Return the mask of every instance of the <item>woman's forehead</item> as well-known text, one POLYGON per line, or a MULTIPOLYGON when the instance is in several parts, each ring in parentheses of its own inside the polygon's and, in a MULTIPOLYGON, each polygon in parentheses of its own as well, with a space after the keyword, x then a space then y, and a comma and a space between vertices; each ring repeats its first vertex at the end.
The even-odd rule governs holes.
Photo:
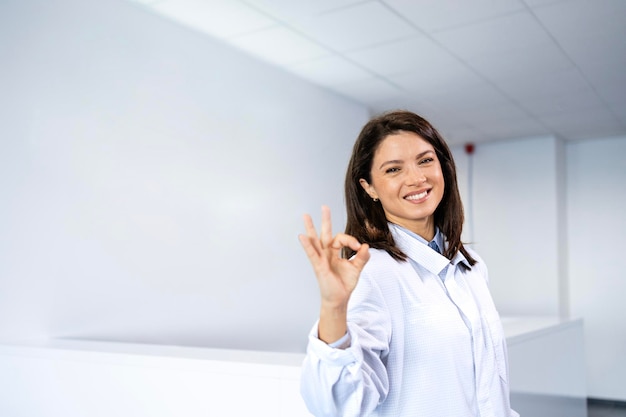
POLYGON ((374 157, 381 156, 389 153, 400 154, 407 153, 408 155, 421 153, 430 150, 435 151, 433 145, 417 134, 413 132, 408 132, 402 131, 397 133, 391 134, 382 139, 377 148, 374 157))

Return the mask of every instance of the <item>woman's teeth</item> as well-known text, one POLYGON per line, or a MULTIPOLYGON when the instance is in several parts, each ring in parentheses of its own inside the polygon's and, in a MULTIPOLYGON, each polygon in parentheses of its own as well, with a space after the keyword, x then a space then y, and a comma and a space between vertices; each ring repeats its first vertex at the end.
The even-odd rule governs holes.
POLYGON ((418 200, 423 198, 427 195, 427 191, 424 191, 424 192, 417 194, 412 195, 405 197, 405 199, 410 200, 418 200))

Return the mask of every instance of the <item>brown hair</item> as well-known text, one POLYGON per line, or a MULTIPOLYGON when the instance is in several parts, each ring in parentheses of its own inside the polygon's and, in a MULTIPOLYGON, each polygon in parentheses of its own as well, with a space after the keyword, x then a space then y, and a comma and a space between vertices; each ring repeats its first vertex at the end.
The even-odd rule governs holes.
POLYGON ((364 126, 355 142, 345 178, 345 193, 347 217, 346 233, 351 235, 374 248, 386 250, 394 259, 404 261, 407 257, 396 245, 388 226, 388 222, 381 204, 373 201, 358 181, 362 178, 371 184, 371 168, 375 153, 379 145, 386 137, 399 131, 414 132, 433 146, 440 162, 444 178, 445 186, 443 197, 434 214, 434 223, 446 237, 449 245, 442 254, 450 260, 460 251, 472 266, 477 262, 471 257, 461 242, 461 236, 464 219, 463 206, 458 189, 455 164, 449 148, 439 132, 426 120, 420 116, 408 111, 392 111, 373 118, 364 126))

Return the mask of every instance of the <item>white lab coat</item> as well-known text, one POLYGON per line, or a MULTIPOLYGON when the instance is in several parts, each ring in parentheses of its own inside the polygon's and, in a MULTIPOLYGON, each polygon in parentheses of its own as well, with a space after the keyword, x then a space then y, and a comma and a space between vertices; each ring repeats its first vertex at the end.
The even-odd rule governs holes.
POLYGON ((346 349, 334 348, 317 339, 317 323, 312 330, 302 372, 301 393, 310 411, 316 416, 471 417, 513 417, 519 415, 510 409, 506 345, 500 320, 488 289, 487 270, 482 260, 472 252, 478 262, 469 270, 461 264, 470 265, 460 253, 451 261, 436 252, 398 226, 389 224, 396 243, 409 258, 408 262, 397 262, 383 250, 370 249, 371 256, 350 299, 348 315, 348 333, 341 343, 349 345, 346 349))

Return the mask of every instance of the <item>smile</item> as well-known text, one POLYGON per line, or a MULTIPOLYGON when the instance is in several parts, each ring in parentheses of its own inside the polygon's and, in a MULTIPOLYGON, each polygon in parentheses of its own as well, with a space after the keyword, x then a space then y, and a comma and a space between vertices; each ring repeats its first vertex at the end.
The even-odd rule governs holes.
POLYGON ((419 200, 427 196, 428 192, 428 190, 426 190, 421 193, 417 194, 410 195, 405 197, 406 200, 419 200))

